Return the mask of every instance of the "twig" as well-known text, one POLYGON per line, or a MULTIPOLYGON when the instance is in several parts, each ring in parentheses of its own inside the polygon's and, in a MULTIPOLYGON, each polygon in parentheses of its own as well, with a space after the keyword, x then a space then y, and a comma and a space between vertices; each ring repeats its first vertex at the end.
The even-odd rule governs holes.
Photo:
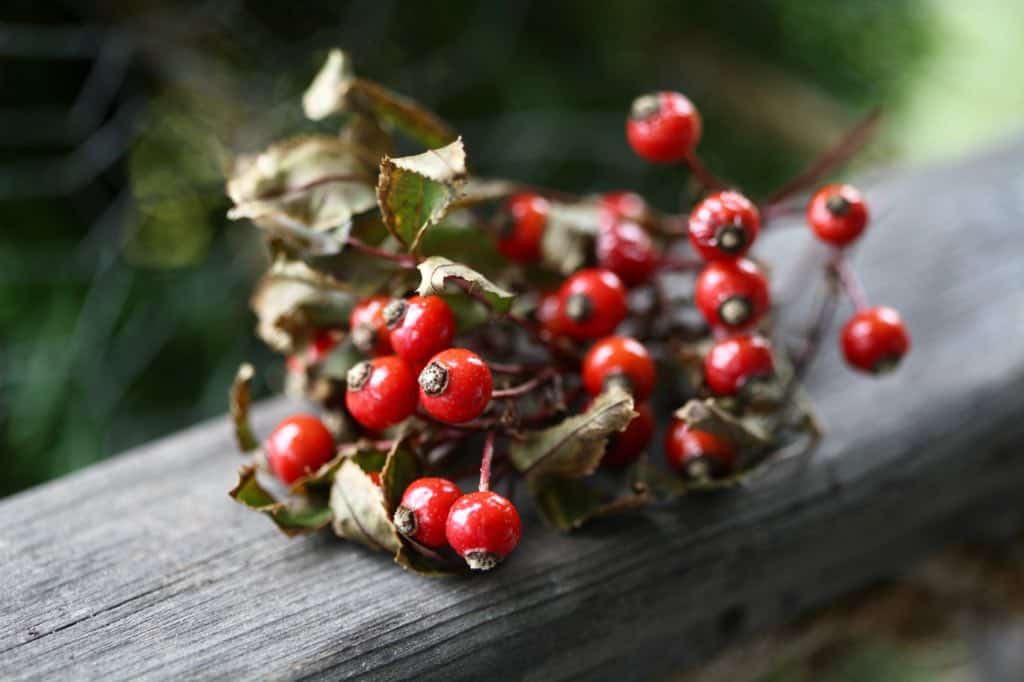
POLYGON ((712 173, 703 163, 694 151, 683 160, 686 166, 702 187, 705 192, 718 190, 726 188, 728 185, 712 173))
POLYGON ((494 453, 494 447, 495 433, 493 430, 487 432, 484 445, 480 468, 479 491, 484 492, 488 491, 490 487, 491 465, 494 453))
POLYGON ((846 251, 836 250, 831 265, 834 269, 845 292, 853 303, 857 311, 864 310, 870 306, 863 286, 858 276, 847 260, 846 251))
POLYGON ((820 156, 808 167, 766 198, 763 203, 763 212, 769 212, 791 196, 818 183, 827 174, 847 161, 865 145, 881 119, 882 113, 881 108, 876 108, 863 119, 833 147, 820 156))
POLYGON ((553 367, 547 367, 529 380, 516 386, 504 389, 500 389, 492 391, 492 398, 499 399, 515 398, 526 394, 532 391, 543 383, 557 374, 559 372, 553 367))
POLYGON ((364 253, 388 260, 395 263, 401 267, 407 269, 415 269, 420 260, 416 256, 409 254, 397 254, 368 244, 354 237, 349 236, 345 241, 348 246, 364 253))

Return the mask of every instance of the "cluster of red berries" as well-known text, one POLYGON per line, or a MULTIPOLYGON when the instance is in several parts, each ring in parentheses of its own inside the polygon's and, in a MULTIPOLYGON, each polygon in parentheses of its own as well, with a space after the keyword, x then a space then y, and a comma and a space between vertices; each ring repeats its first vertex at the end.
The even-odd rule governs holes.
POLYGON ((521 534, 521 521, 516 507, 506 498, 489 490, 463 494, 455 483, 445 478, 429 477, 416 480, 407 487, 393 518, 395 527, 408 538, 434 550, 448 545, 474 570, 490 570, 503 560, 518 544, 521 534))
POLYGON ((434 419, 454 424, 473 420, 485 410, 491 398, 493 383, 490 367, 475 353, 467 349, 450 347, 456 331, 455 317, 447 303, 439 296, 415 297, 386 301, 383 297, 370 297, 354 308, 350 318, 351 334, 360 350, 376 356, 352 366, 347 375, 346 405, 352 417, 370 431, 380 431, 403 421, 414 413, 418 404, 434 419))
MULTIPOLYGON (((382 432, 416 415, 439 429, 420 434, 418 443, 450 443, 473 431, 487 432, 478 491, 464 494, 449 477, 421 477, 406 487, 392 517, 395 529, 426 554, 449 547, 474 570, 492 569, 513 551, 521 537, 521 520, 514 503, 489 489, 495 434, 526 441, 522 425, 550 425, 570 404, 584 402, 561 389, 564 378, 591 402, 613 386, 631 393, 635 415, 625 428, 607 439, 602 464, 621 468, 639 459, 657 430, 651 400, 657 381, 657 367, 648 346, 618 330, 630 313, 630 291, 647 286, 658 293, 656 276, 674 266, 669 254, 676 243, 687 241, 700 261, 686 261, 695 273, 693 302, 713 340, 702 359, 703 395, 731 399, 722 403, 743 412, 764 386, 777 381, 775 357, 765 320, 773 305, 768 278, 759 262, 748 255, 762 231, 762 213, 753 201, 702 173, 695 151, 702 135, 701 115, 685 95, 662 91, 636 98, 626 123, 627 142, 640 157, 653 163, 685 163, 700 179, 706 193, 687 216, 663 217, 634 192, 611 192, 599 198, 596 230, 588 265, 567 276, 556 289, 538 294, 534 321, 507 316, 549 352, 554 365, 518 388, 495 391, 491 366, 472 350, 455 346, 456 318, 445 299, 438 295, 400 298, 373 295, 356 304, 349 317, 349 340, 367 358, 353 365, 346 374, 344 404, 363 437, 391 443, 382 432), (487 412, 492 400, 518 399, 553 375, 558 379, 557 408, 521 416, 519 403, 487 412)), ((848 364, 869 373, 892 369, 910 349, 909 335, 897 312, 887 307, 870 307, 845 258, 845 250, 865 232, 869 219, 867 204, 854 186, 836 183, 817 190, 806 207, 806 220, 813 234, 831 249, 830 272, 851 298, 857 311, 844 327, 839 341, 848 364)), ((265 452, 270 469, 287 485, 315 473, 339 453, 333 435, 319 418, 297 414, 281 422, 266 441, 265 452)), ((682 478, 702 482, 727 477, 741 469, 738 444, 678 419, 669 424, 663 441, 666 461, 682 478)), ((546 258, 546 233, 553 228, 557 206, 539 193, 524 192, 507 199, 496 235, 496 249, 524 272, 546 258)), ((340 330, 317 330, 301 356, 288 360, 302 369, 323 362, 343 337, 340 330)), ((418 254, 399 255, 363 244, 370 254, 394 258, 411 271, 419 260, 418 254)), ((536 364, 499 366, 498 372, 528 374, 536 364)), ((505 466, 515 462, 511 446, 505 466)), ((368 474, 380 486, 379 471, 368 474)), ((546 406, 547 396, 533 401, 546 406)))

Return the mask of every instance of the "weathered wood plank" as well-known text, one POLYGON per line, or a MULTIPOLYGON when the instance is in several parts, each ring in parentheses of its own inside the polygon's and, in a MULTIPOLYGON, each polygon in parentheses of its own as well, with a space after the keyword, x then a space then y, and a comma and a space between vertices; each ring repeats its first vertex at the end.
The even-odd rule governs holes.
MULTIPOLYGON (((981 531, 1013 530, 1023 525, 1024 423, 1024 143, 954 167, 890 177, 870 190, 880 221, 856 259, 876 297, 905 311, 916 346, 900 373, 875 382, 843 370, 831 343, 812 374, 811 391, 830 431, 819 454, 800 472, 786 466, 742 491, 691 500, 646 515, 604 523, 569 539, 532 525, 515 557, 497 573, 483 578, 432 580, 402 573, 384 558, 325 537, 290 541, 276 534, 267 521, 236 506, 226 496, 236 466, 227 420, 217 420, 0 503, 0 679, 141 677, 270 678, 478 679, 484 675, 550 680, 600 676, 626 680, 671 672, 705 658, 743 633, 774 624, 900 567, 929 550, 981 531)), ((278 400, 259 409, 257 424, 264 432, 290 408, 278 400)), ((772 248, 787 251, 803 234, 784 234, 772 248)))

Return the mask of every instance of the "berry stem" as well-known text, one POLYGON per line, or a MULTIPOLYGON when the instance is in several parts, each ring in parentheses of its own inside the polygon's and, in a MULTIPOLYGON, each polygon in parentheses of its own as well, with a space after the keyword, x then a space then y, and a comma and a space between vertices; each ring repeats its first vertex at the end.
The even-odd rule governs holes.
POLYGON ((866 145, 882 117, 881 108, 875 108, 831 148, 821 155, 804 170, 767 197, 763 203, 763 213, 772 214, 774 208, 800 191, 807 189, 818 183, 824 176, 849 159, 866 145))
POLYGON ((701 186, 704 192, 708 192, 725 188, 727 185, 710 171, 703 163, 695 152, 691 152, 684 160, 684 163, 691 173, 701 186))
POLYGON ((834 255, 830 266, 835 272, 843 289, 854 305, 856 310, 860 311, 870 307, 862 284, 854 269, 849 264, 844 252, 837 250, 834 255))
POLYGON ((493 390, 491 398, 500 399, 515 398, 526 394, 532 391, 543 383, 557 374, 559 370, 549 366, 544 369, 532 378, 524 383, 509 388, 493 390))
POLYGON ((495 432, 492 430, 487 432, 485 439, 480 468, 479 492, 487 492, 490 488, 491 466, 494 453, 494 448, 495 432))
POLYGON ((830 262, 825 269, 825 291, 813 321, 805 335, 803 345, 797 353, 792 357, 793 373, 787 393, 791 394, 801 380, 816 355, 825 334, 831 325, 836 310, 838 306, 839 293, 838 274, 830 262))
POLYGON ((677 271, 696 271, 701 269, 704 265, 703 261, 695 258, 685 258, 666 256, 659 260, 657 267, 662 270, 677 271))
POLYGON ((395 263, 400 267, 407 269, 415 269, 420 260, 417 256, 411 255, 396 254, 377 247, 372 246, 354 237, 349 236, 346 240, 347 245, 357 250, 395 263))

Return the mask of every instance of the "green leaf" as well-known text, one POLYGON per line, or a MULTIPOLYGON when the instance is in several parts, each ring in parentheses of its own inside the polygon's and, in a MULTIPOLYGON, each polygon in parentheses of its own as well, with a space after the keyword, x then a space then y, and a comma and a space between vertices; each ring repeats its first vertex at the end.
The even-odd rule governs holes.
POLYGON ((418 455, 406 438, 398 438, 389 452, 381 470, 381 478, 387 512, 393 514, 409 484, 421 476, 421 463, 418 455))
POLYGON ((289 536, 308 534, 327 526, 331 521, 332 514, 330 509, 325 507, 294 505, 278 501, 258 483, 255 466, 246 466, 241 470, 238 484, 229 492, 230 496, 238 502, 269 517, 282 532, 289 536))
POLYGON ((618 385, 612 385, 593 401, 586 412, 568 418, 556 425, 540 431, 529 432, 523 441, 513 441, 509 447, 509 458, 518 471, 534 477, 553 475, 569 477, 583 476, 592 473, 601 461, 609 435, 623 430, 636 415, 632 396, 618 385))
MULTIPOLYGON (((299 136, 276 143, 260 154, 241 156, 234 162, 227 185, 227 193, 235 205, 227 214, 230 219, 250 218, 257 226, 290 239, 317 240, 316 233, 342 226, 355 215, 372 209, 376 203, 372 170, 350 142, 336 137, 318 136, 299 136)), ((340 249, 340 241, 336 239, 333 248, 340 249)))
POLYGON ((354 460, 346 459, 336 472, 330 495, 330 507, 333 513, 332 529, 341 537, 363 544, 372 549, 380 549, 397 555, 402 544, 385 506, 383 492, 354 460))
POLYGON ((230 391, 229 407, 234 427, 236 442, 240 451, 244 453, 259 448, 259 443, 252 430, 249 418, 249 411, 251 403, 251 384, 254 373, 253 365, 244 362, 238 369, 230 391))
POLYGON ((422 296, 444 293, 447 280, 457 280, 465 284, 469 291, 477 294, 486 300, 489 307, 496 312, 503 314, 508 312, 515 298, 515 294, 496 285, 478 272, 466 266, 441 256, 433 256, 420 263, 418 267, 421 274, 421 282, 416 292, 422 296))
POLYGON ((274 349, 288 354, 303 348, 317 328, 344 326, 354 301, 353 295, 346 291, 346 285, 313 269, 301 262, 279 258, 257 284, 250 303, 258 318, 257 331, 261 338, 274 349))
POLYGON ((307 117, 317 121, 333 114, 352 111, 370 114, 392 125, 411 137, 429 147, 443 146, 456 138, 455 133, 444 121, 412 100, 370 81, 356 77, 349 56, 340 49, 334 49, 329 54, 327 60, 303 96, 303 107, 307 117))
POLYGON ((377 198, 385 226, 402 243, 412 250, 416 249, 426 230, 440 221, 457 195, 466 175, 466 155, 460 138, 447 146, 413 156, 394 158, 386 157, 382 160, 377 188, 377 198))
POLYGON ((558 477, 531 478, 530 489, 538 509, 548 523, 558 529, 566 532, 580 528, 588 521, 595 518, 615 515, 627 512, 649 504, 651 500, 645 493, 631 491, 611 499, 581 479, 570 479, 558 477))

